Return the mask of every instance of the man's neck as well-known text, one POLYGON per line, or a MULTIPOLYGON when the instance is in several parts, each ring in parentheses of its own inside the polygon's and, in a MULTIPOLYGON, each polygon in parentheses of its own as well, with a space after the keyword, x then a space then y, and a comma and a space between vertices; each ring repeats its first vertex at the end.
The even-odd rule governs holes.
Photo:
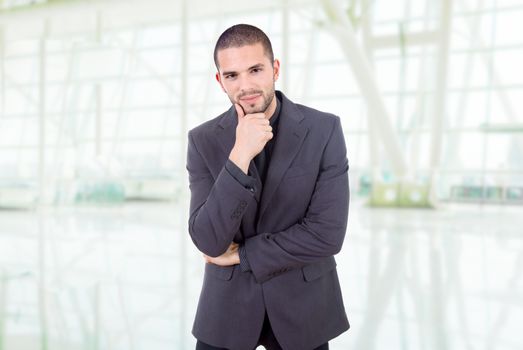
POLYGON ((270 120, 274 114, 276 110, 277 104, 277 98, 275 94, 271 103, 264 113, 266 119, 270 120))

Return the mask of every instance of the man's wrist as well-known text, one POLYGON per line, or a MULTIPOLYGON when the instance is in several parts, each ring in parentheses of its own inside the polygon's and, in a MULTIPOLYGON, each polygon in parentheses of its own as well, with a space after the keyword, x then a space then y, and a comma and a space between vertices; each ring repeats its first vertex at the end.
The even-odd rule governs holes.
POLYGON ((229 160, 230 160, 237 166, 246 174, 248 173, 248 170, 251 159, 247 156, 243 155, 235 148, 233 148, 229 156, 229 160))

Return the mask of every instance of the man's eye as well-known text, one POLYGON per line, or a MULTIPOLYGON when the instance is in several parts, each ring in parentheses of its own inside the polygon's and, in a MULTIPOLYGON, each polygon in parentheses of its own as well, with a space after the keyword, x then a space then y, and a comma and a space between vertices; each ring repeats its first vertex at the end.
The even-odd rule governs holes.
POLYGON ((235 75, 227 75, 226 74, 225 79, 231 79, 235 77, 235 75))
POLYGON ((254 70, 253 68, 251 72, 256 73, 261 71, 261 69, 259 68, 255 68, 254 70))

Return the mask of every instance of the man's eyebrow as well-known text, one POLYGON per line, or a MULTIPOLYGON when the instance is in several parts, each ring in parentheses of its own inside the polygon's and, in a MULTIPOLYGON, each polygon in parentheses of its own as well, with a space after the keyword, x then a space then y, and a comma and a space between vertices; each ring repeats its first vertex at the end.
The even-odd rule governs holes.
POLYGON ((263 63, 259 63, 255 65, 248 68, 248 70, 254 69, 257 68, 263 68, 264 66, 264 64, 263 63))
MULTIPOLYGON (((247 69, 248 70, 259 68, 263 68, 264 66, 264 64, 263 63, 259 63, 252 66, 247 69)), ((221 75, 236 74, 238 73, 235 71, 225 71, 221 73, 223 74, 221 75)))
POLYGON ((236 74, 236 72, 234 71, 225 71, 221 73, 223 74, 221 75, 236 74))

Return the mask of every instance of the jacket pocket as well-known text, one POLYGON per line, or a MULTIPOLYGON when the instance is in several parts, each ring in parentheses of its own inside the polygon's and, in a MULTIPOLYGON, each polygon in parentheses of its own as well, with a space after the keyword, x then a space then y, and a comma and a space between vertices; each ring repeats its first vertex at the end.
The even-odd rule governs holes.
POLYGON ((302 270, 305 281, 309 282, 318 278, 335 268, 337 264, 333 256, 332 256, 322 260, 302 267, 302 270))
POLYGON ((231 279, 235 265, 227 266, 221 266, 214 264, 210 263, 206 263, 205 266, 205 271, 206 275, 207 273, 212 275, 220 279, 227 281, 231 279))

